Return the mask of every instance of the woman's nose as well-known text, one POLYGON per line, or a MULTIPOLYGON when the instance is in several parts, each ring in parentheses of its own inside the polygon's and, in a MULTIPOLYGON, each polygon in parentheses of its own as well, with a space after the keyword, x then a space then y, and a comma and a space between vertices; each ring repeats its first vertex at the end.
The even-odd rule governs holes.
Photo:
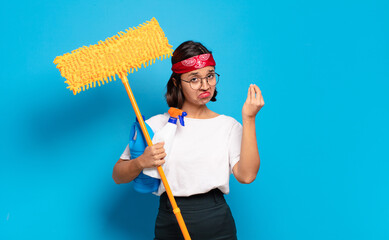
POLYGON ((203 79, 202 80, 201 88, 199 88, 203 90, 207 90, 211 87, 210 86, 207 79, 205 78, 203 79))

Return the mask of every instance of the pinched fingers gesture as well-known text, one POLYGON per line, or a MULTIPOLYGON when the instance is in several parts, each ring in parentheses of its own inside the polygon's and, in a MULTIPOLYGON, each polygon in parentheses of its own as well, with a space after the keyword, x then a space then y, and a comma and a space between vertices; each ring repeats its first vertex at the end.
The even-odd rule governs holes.
POLYGON ((259 111, 264 105, 265 104, 261 91, 258 86, 254 85, 256 84, 251 84, 248 90, 248 93, 247 98, 243 106, 242 111, 242 118, 243 120, 250 119, 255 119, 256 116, 259 111))

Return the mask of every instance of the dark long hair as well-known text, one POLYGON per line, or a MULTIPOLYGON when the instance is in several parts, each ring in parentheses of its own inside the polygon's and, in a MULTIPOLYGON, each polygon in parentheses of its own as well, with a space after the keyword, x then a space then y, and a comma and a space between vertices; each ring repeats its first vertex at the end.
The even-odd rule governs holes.
MULTIPOLYGON (((181 108, 185 100, 184 94, 183 94, 181 86, 181 75, 183 74, 178 74, 173 72, 168 82, 166 87, 167 91, 165 95, 166 100, 169 107, 181 108), (176 79, 175 84, 173 79, 176 79)), ((213 53, 210 51, 199 42, 190 41, 186 41, 181 44, 173 53, 171 60, 173 64, 192 57, 202 54, 209 53, 213 53)), ((210 101, 215 102, 217 93, 216 87, 214 93, 210 101)))

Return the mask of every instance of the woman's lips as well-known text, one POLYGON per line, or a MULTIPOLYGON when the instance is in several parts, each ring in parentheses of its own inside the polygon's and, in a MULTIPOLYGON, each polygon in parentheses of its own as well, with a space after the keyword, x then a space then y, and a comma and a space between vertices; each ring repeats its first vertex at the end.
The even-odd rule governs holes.
POLYGON ((203 92, 205 93, 201 93, 199 96, 199 98, 206 98, 210 96, 210 93, 208 92, 203 92))

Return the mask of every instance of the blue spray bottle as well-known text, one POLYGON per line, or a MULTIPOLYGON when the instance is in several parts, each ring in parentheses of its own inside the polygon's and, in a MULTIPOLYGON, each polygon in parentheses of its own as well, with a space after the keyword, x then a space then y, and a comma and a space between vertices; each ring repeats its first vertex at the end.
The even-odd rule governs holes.
MULTIPOLYGON (((129 144, 131 159, 134 159, 142 155, 144 151, 147 146, 147 143, 140 126, 137 118, 131 129, 130 134, 130 140, 129 144)), ((133 186, 136 191, 142 193, 151 193, 157 191, 161 181, 160 179, 151 177, 146 175, 142 171, 133 181, 133 186)), ((148 132, 151 139, 154 134, 152 130, 146 122, 145 124, 148 132)), ((145 120, 144 116, 141 117, 145 120)))

